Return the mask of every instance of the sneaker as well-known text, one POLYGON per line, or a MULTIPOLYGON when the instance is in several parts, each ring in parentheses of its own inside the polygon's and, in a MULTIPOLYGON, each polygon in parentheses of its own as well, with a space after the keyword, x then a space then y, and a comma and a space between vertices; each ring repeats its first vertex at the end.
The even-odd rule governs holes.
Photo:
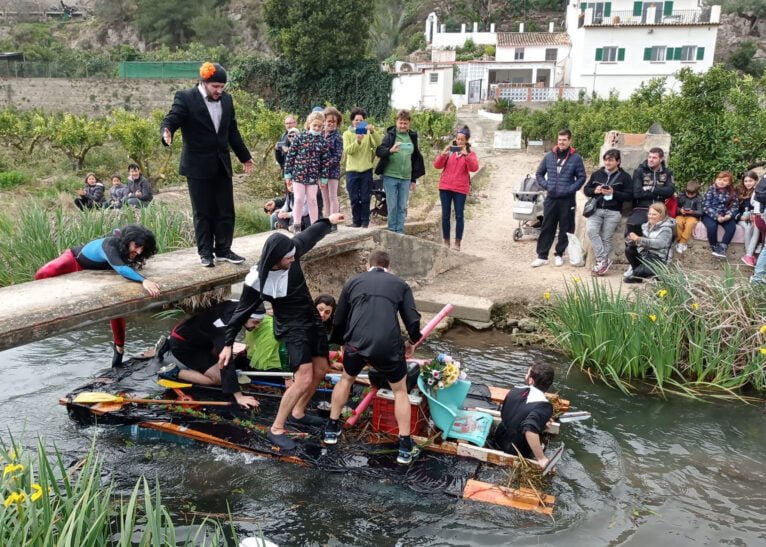
POLYGON ((531 268, 535 268, 549 264, 547 259, 536 258, 531 264, 531 268))
POLYGON ((408 450, 400 447, 397 458, 397 463, 405 465, 409 465, 413 460, 420 452, 420 448, 414 446, 408 450))
POLYGON ((337 444, 341 431, 338 420, 330 420, 328 423, 324 432, 323 439, 324 444, 331 445, 337 444))
POLYGON ((122 353, 117 350, 117 346, 113 344, 113 355, 112 362, 111 366, 114 368, 121 367, 123 363, 124 349, 122 353))
POLYGON ((554 259, 554 263, 556 267, 560 267, 564 265, 564 261, 562 256, 555 256, 554 259))
POLYGON ((683 254, 688 248, 687 244, 679 243, 676 246, 676 252, 680 254, 683 254))
POLYGON ((746 255, 741 258, 741 261, 746 265, 752 267, 754 267, 756 263, 755 257, 751 255, 746 255))
POLYGON ((215 266, 214 259, 211 257, 209 257, 204 256, 200 258, 200 262, 202 266, 207 268, 211 268, 215 266))
POLYGON ((240 264, 244 262, 245 258, 231 251, 216 256, 216 260, 220 262, 228 262, 234 264, 240 264))
POLYGON ((169 380, 175 380, 178 378, 180 371, 180 366, 173 364, 169 364, 159 369, 158 373, 158 377, 162 379, 169 380))
POLYGON ((592 268, 591 273, 593 275, 599 275, 598 271, 599 272, 603 266, 603 262, 601 261, 597 261, 592 268))
POLYGON ((766 285, 766 279, 758 279, 754 276, 751 276, 749 279, 750 284, 755 285, 766 285))
POLYGON ((267 439, 273 443, 277 449, 282 450, 292 450, 296 448, 297 444, 286 434, 275 434, 270 431, 267 434, 267 439))
POLYGON ((763 246, 760 242, 755 249, 754 252, 755 256, 756 255, 761 253, 763 249, 763 246))
POLYGON ((326 425, 326 420, 318 416, 313 415, 309 414, 305 414, 302 418, 296 418, 291 416, 287 419, 287 423, 293 425, 297 425, 315 427, 322 427, 326 425))
POLYGON ((631 275, 631 276, 624 279, 624 282, 629 284, 633 284, 642 283, 644 279, 637 277, 635 277, 631 275))
POLYGON ((633 275, 633 268, 631 267, 630 266, 626 272, 624 272, 623 277, 626 279, 631 278, 633 275))
POLYGON ((154 347, 155 355, 160 362, 164 361, 164 356, 168 353, 170 344, 167 335, 161 335, 154 347))
POLYGON ((718 244, 711 249, 712 256, 720 258, 726 258, 726 247, 722 244, 718 244))
POLYGON ((601 266, 597 273, 597 275, 602 276, 606 274, 611 266, 613 265, 613 261, 609 259, 606 260, 599 264, 601 266))

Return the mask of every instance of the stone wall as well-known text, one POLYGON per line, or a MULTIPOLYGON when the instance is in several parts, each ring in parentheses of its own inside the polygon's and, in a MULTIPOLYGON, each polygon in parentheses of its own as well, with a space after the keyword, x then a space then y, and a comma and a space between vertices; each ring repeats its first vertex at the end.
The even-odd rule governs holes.
POLYGON ((11 106, 24 110, 38 108, 51 112, 64 111, 79 114, 103 115, 120 108, 130 111, 147 114, 154 110, 167 111, 172 103, 175 91, 194 85, 192 80, 117 79, 73 79, 51 78, 9 78, 0 80, 0 108, 11 106))

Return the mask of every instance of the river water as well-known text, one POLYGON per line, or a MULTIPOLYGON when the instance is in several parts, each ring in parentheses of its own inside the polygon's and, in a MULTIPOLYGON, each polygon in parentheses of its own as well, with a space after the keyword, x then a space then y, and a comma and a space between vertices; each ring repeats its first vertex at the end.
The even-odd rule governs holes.
MULTIPOLYGON (((553 388, 572 403, 573 410, 589 410, 594 417, 590 421, 564 425, 555 442, 564 442, 567 448, 555 478, 546 491, 557 498, 553 519, 439 495, 427 495, 385 482, 362 478, 353 473, 333 474, 192 443, 168 443, 139 438, 105 428, 78 428, 56 400, 110 364, 110 333, 107 323, 0 353, 0 424, 26 446, 34 447, 38 434, 74 461, 88 449, 94 432, 108 472, 120 488, 130 488, 140 474, 159 478, 165 500, 174 510, 227 513, 227 502, 241 532, 262 532, 280 545, 584 545, 766 545, 766 406, 726 402, 702 403, 677 399, 663 400, 647 396, 628 396, 589 381, 556 354, 510 347, 505 333, 478 333, 458 328, 420 351, 423 358, 443 351, 460 358, 472 379, 507 387, 521 382, 528 364, 540 359, 556 364, 557 378, 553 388)), ((129 319, 128 354, 147 348, 178 320, 143 317, 129 319)))

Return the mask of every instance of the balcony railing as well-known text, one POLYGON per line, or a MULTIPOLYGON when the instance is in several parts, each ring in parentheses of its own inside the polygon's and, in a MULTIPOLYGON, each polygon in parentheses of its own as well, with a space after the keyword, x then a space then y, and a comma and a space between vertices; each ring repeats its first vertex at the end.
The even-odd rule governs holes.
POLYGON ((495 99, 502 99, 509 100, 515 103, 526 103, 533 102, 537 103, 546 102, 554 102, 561 99, 566 100, 578 100, 580 93, 586 88, 564 86, 552 87, 539 87, 531 85, 509 84, 494 84, 490 86, 490 96, 494 96, 495 99))
POLYGON ((661 10, 647 10, 640 14, 636 14, 631 10, 619 11, 613 11, 608 15, 595 14, 589 11, 581 13, 582 26, 588 27, 597 26, 635 26, 658 25, 681 25, 704 24, 720 24, 720 11, 713 12, 709 7, 703 9, 673 10, 670 14, 664 15, 661 10))

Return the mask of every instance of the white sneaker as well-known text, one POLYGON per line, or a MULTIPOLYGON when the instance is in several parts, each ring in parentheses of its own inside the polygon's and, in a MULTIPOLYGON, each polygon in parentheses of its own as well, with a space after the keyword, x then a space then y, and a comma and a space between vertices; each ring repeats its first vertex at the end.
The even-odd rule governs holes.
POLYGON ((548 260, 539 258, 536 258, 531 264, 531 268, 535 268, 546 265, 548 264, 548 260))
POLYGON ((554 263, 556 267, 560 267, 564 265, 564 262, 563 257, 559 256, 555 256, 554 263))
POLYGON ((627 271, 623 274, 623 277, 626 279, 632 277, 633 273, 633 268, 631 267, 629 267, 627 271))
POLYGON ((683 254, 687 249, 688 248, 686 244, 680 243, 679 242, 676 246, 676 252, 680 253, 678 254, 683 254))

